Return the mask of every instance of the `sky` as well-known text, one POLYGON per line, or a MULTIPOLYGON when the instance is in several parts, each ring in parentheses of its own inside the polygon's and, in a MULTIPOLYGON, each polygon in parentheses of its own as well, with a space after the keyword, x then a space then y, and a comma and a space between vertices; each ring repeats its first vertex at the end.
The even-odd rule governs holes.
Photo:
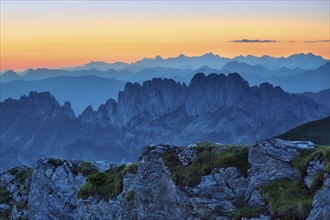
POLYGON ((210 52, 226 57, 231 57, 250 54, 258 56, 267 54, 278 57, 298 53, 306 53, 310 52, 330 59, 330 19, 329 14, 330 4, 328 0, 294 1, 167 1, 63 1, 17 1, 1 0, 1 71, 9 69, 19 71, 29 68, 50 67, 48 68, 80 65, 95 60, 110 62, 120 61, 133 62, 146 57, 153 57, 160 55, 165 58, 178 56, 180 54, 191 56, 201 55, 210 52))

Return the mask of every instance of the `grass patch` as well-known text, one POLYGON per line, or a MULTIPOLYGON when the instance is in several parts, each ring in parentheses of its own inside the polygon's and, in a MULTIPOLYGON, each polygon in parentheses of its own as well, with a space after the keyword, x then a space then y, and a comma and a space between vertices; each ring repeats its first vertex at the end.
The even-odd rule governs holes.
POLYGON ((61 159, 51 158, 49 158, 48 161, 48 163, 52 165, 55 169, 59 167, 60 166, 65 165, 63 164, 67 161, 61 159))
POLYGON ((325 171, 330 174, 330 146, 321 146, 311 149, 303 149, 299 156, 294 159, 292 163, 293 167, 298 171, 301 177, 305 175, 310 161, 311 161, 316 157, 325 160, 326 164, 325 167, 325 171))
POLYGON ((12 212, 13 206, 10 206, 10 208, 0 211, 0 220, 6 220, 11 219, 12 212))
POLYGON ((15 206, 18 210, 22 210, 27 209, 28 205, 28 200, 27 199, 22 202, 15 202, 15 206))
POLYGON ((125 196, 126 201, 129 201, 133 199, 135 195, 135 194, 134 190, 131 190, 127 192, 125 196))
POLYGON ((83 198, 81 199, 86 199, 91 196, 99 198, 107 201, 111 198, 115 198, 122 192, 123 184, 123 178, 126 173, 137 173, 137 164, 131 164, 127 166, 126 165, 116 166, 113 167, 104 172, 100 172, 89 174, 87 177, 87 182, 79 189, 78 193, 78 197, 83 198))
POLYGON ((26 179, 30 179, 32 176, 34 170, 33 169, 33 168, 24 169, 19 167, 14 167, 16 168, 13 168, 8 171, 11 175, 15 176, 15 179, 13 180, 17 180, 22 184, 24 184, 26 179))
POLYGON ((299 180, 277 179, 265 185, 261 186, 260 190, 261 194, 264 199, 268 204, 270 208, 270 212, 274 218, 285 219, 306 219, 310 213, 312 202, 312 196, 306 186, 303 185, 299 180))
POLYGON ((72 173, 75 175, 79 175, 77 174, 81 173, 85 176, 87 176, 91 174, 99 172, 96 166, 96 165, 90 162, 82 161, 77 162, 79 163, 72 163, 73 167, 72 169, 72 173))
POLYGON ((254 218, 258 217, 263 213, 263 209, 260 207, 254 207, 246 205, 246 206, 241 207, 235 210, 236 211, 232 214, 231 219, 235 220, 239 220, 243 218, 254 218))
POLYGON ((193 159, 191 163, 186 166, 183 166, 177 154, 175 149, 170 149, 165 152, 163 156, 164 161, 171 173, 171 177, 176 184, 182 186, 188 186, 193 187, 199 184, 202 176, 209 175, 214 168, 222 168, 235 167, 241 172, 243 176, 247 176, 247 172, 250 167, 248 161, 248 147, 233 146, 225 147, 218 145, 207 143, 197 144, 197 157, 193 159))
POLYGON ((321 188, 325 179, 324 175, 326 174, 323 172, 321 173, 320 173, 313 178, 311 182, 310 189, 311 193, 314 195, 318 189, 319 190, 321 188))
POLYGON ((12 198, 11 194, 7 189, 6 187, 2 186, 0 186, 0 204, 4 203, 8 203, 6 204, 10 203, 10 202, 12 198))

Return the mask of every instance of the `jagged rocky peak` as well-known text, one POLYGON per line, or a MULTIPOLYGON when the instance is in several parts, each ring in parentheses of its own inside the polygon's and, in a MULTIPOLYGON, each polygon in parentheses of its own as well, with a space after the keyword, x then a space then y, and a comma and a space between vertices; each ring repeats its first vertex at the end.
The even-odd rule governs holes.
POLYGON ((71 102, 66 101, 62 107, 58 102, 55 97, 48 92, 37 92, 31 91, 28 96, 21 96, 19 100, 14 100, 10 98, 1 103, 1 107, 5 109, 9 110, 13 107, 18 105, 20 107, 14 110, 18 111, 33 112, 33 114, 39 114, 44 116, 48 116, 55 117, 60 115, 64 115, 70 118, 75 118, 74 112, 71 107, 71 102))
POLYGON ((330 212, 330 201, 326 198, 330 197, 329 159, 326 155, 330 154, 330 147, 317 147, 309 142, 299 142, 285 141, 278 139, 270 139, 257 142, 253 147, 204 143, 182 147, 167 145, 157 145, 147 146, 143 148, 138 162, 134 163, 118 165, 104 162, 92 163, 80 161, 52 159, 40 159, 34 168, 16 168, 5 172, 0 175, 1 183, 2 203, 0 207, 1 217, 40 219, 60 217, 66 219, 96 218, 101 219, 235 219, 249 218, 270 219, 274 218, 301 219, 326 219, 330 212), (305 185, 303 180, 313 173, 313 177, 310 185, 305 185), (314 167, 317 159, 323 162, 323 166, 314 167))

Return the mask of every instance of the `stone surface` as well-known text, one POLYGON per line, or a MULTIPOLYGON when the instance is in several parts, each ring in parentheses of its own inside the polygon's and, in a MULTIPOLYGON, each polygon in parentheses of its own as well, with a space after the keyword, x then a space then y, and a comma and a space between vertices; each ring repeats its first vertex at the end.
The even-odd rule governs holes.
POLYGON ((267 140, 259 141, 250 149, 249 154, 249 161, 251 168, 248 174, 249 186, 247 192, 248 196, 258 187, 262 185, 270 182, 273 180, 280 178, 297 179, 298 175, 291 165, 290 162, 300 153, 301 149, 312 148, 314 145, 308 142, 298 142, 284 141, 280 139, 273 138, 267 140))
POLYGON ((325 220, 329 219, 330 213, 330 178, 328 177, 324 182, 323 187, 318 191, 317 192, 313 199, 313 207, 309 216, 307 219, 310 220, 325 220))
POLYGON ((310 188, 311 184, 312 181, 315 176, 324 171, 325 167, 325 161, 318 158, 313 158, 315 159, 310 162, 306 171, 307 175, 305 176, 304 181, 307 187, 310 188))
MULTIPOLYGON (((201 181, 196 187, 178 186, 173 182, 170 171, 164 162, 163 157, 168 151, 177 153, 184 167, 197 156, 195 145, 186 148, 167 145, 154 145, 144 147, 137 163, 137 170, 136 174, 126 173, 123 178, 122 192, 114 198, 107 200, 91 196, 86 199, 79 198, 77 193, 81 186, 86 183, 86 176, 76 167, 86 162, 71 160, 47 159, 40 159, 34 168, 33 175, 29 175, 22 180, 8 171, 0 175, 0 186, 6 188, 11 194, 10 202, 0 204, 0 213, 12 207, 11 217, 15 219, 20 217, 31 219, 146 219, 171 219, 175 220, 188 219, 192 220, 203 219, 230 219, 233 213, 239 208, 246 205, 262 207, 267 211, 267 206, 261 197, 258 187, 277 178, 298 178, 298 176, 289 164, 299 153, 301 149, 314 146, 308 142, 286 142, 276 138, 257 142, 249 151, 248 158, 251 168, 245 178, 236 167, 214 168, 209 175, 201 176, 201 181)), ((308 219, 327 219, 330 212, 330 178, 327 177, 321 189, 317 191, 313 199, 313 208, 308 219)), ((99 172, 103 172, 115 165, 111 163, 99 161, 88 165, 95 167, 99 172)), ((271 219, 269 212, 265 211, 258 217, 250 219, 266 220, 271 219)), ((26 171, 30 169, 26 167, 22 167, 17 170, 26 171)), ((316 161, 311 161, 309 168, 315 166, 316 161)))

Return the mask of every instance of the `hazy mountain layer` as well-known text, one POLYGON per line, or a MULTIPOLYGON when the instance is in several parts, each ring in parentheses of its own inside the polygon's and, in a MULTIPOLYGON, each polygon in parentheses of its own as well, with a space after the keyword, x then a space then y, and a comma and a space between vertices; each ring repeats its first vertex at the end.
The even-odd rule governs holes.
POLYGON ((330 107, 330 89, 326 89, 316 93, 308 92, 300 94, 302 95, 309 98, 313 99, 315 102, 326 105, 328 107, 330 107))
POLYGON ((9 99, 0 104, 1 116, 1 155, 11 155, 17 163, 22 163, 31 157, 38 158, 42 156, 59 156, 63 158, 70 158, 92 160, 108 159, 113 161, 130 160, 134 159, 137 153, 137 148, 147 144, 158 143, 167 143, 179 145, 207 141, 227 143, 251 143, 258 139, 277 135, 297 125, 329 115, 329 109, 305 97, 286 93, 281 88, 265 83, 258 87, 250 87, 247 82, 237 74, 222 75, 212 74, 206 76, 202 74, 196 74, 188 86, 171 80, 154 79, 145 82, 141 85, 137 83, 127 83, 124 90, 118 94, 118 101, 110 99, 95 111, 89 106, 78 118, 74 116, 70 103, 60 106, 56 99, 48 93, 32 93, 17 100, 9 99))
POLYGON ((2 101, 8 98, 12 98, 16 99, 23 95, 28 95, 31 91, 35 91, 39 92, 48 91, 55 96, 60 103, 64 103, 66 101, 71 101, 72 107, 76 114, 80 114, 86 107, 90 105, 94 108, 96 108, 110 98, 117 98, 118 92, 124 88, 124 83, 115 79, 111 79, 92 76, 69 77, 63 76, 58 76, 60 77, 49 78, 41 80, 27 81, 20 80, 18 81, 13 81, 2 83, 0 87, 1 101, 2 101))

